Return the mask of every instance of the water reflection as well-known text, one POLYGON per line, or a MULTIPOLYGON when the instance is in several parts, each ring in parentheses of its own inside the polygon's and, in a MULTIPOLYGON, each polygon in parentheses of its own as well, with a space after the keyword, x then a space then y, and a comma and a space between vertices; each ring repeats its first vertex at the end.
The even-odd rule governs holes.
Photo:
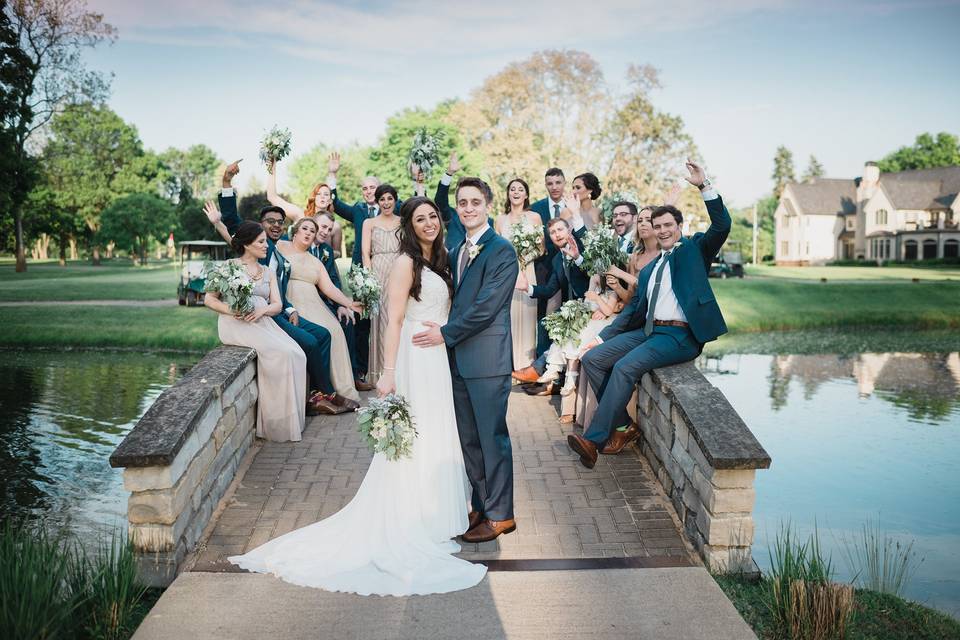
POLYGON ((108 456, 161 392, 175 382, 196 361, 194 356, 123 353, 92 353, 0 352, 0 516, 42 514, 57 524, 69 523, 72 528, 87 529, 124 521, 126 502, 120 471, 109 467, 108 456))
POLYGON ((728 355, 718 358, 701 358, 697 363, 712 383, 721 389, 772 457, 772 468, 757 473, 755 558, 764 568, 768 564, 767 545, 782 523, 789 521, 805 536, 817 522, 843 580, 845 576, 841 539, 853 539, 864 523, 879 518, 883 527, 905 541, 916 540, 915 549, 924 560, 906 595, 958 616, 960 612, 960 484, 955 479, 960 460, 960 355, 953 353, 865 353, 850 355, 728 355))

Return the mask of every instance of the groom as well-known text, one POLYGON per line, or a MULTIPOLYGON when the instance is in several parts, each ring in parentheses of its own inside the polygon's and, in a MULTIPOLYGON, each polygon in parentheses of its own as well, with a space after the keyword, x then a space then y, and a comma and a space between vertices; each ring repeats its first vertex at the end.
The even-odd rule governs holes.
POLYGON ((469 518, 469 530, 461 536, 465 542, 475 543, 487 541, 514 530, 512 449, 506 422, 507 402, 511 387, 512 353, 510 310, 512 294, 519 270, 517 256, 510 242, 494 232, 488 223, 489 187, 479 178, 467 177, 460 180, 456 192, 456 210, 465 231, 465 239, 449 256, 455 291, 447 323, 442 326, 426 321, 428 329, 413 336, 414 345, 425 348, 446 343, 451 372, 457 424, 467 473, 472 486, 472 508, 469 518))

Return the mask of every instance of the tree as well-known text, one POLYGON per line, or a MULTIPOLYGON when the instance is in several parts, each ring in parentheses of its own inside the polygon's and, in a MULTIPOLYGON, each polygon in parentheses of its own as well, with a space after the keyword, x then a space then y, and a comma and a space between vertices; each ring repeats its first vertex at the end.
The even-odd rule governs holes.
POLYGON ((205 145, 197 144, 183 150, 170 147, 159 156, 176 178, 176 194, 186 189, 194 199, 205 200, 215 197, 218 188, 217 179, 222 171, 218 171, 224 163, 218 157, 215 152, 205 145))
POLYGON ((175 232, 175 237, 181 240, 218 240, 222 239, 203 213, 203 202, 193 197, 188 188, 182 188, 176 206, 177 228, 175 232))
POLYGON ((802 178, 805 181, 810 181, 816 178, 820 178, 824 175, 825 171, 823 167, 812 153, 809 158, 807 169, 805 171, 802 178))
POLYGON ((935 138, 929 132, 918 135, 913 146, 900 148, 884 157, 878 164, 881 172, 894 172, 908 170, 960 165, 960 142, 956 136, 942 131, 935 138))
POLYGON ((29 170, 32 160, 27 146, 32 134, 46 125, 67 102, 80 100, 99 101, 107 94, 108 84, 102 74, 87 69, 81 57, 82 50, 115 39, 115 29, 103 20, 103 15, 86 11, 86 0, 14 0, 4 4, 2 10, 16 35, 20 52, 14 61, 16 76, 14 99, 17 103, 15 111, 4 113, 3 130, 13 137, 12 153, 6 161, 13 169, 7 173, 14 178, 7 188, 14 219, 17 272, 26 270, 24 246, 22 205, 32 185, 34 173, 29 170))
POLYGON ((263 192, 251 193, 239 198, 238 205, 238 213, 242 220, 250 220, 259 222, 259 213, 261 209, 271 205, 264 190, 263 192))
POLYGON ((115 242, 119 247, 129 250, 131 256, 139 256, 139 265, 145 265, 147 261, 147 254, 151 241, 164 242, 177 223, 174 206, 170 202, 150 193, 135 193, 117 199, 102 212, 100 235, 103 240, 115 242))
POLYGON ((67 258, 67 248, 78 234, 83 232, 84 225, 75 212, 65 205, 52 181, 55 178, 44 170, 23 204, 25 212, 24 221, 24 233, 26 237, 35 237, 49 235, 57 240, 59 252, 59 264, 65 267, 67 258))
POLYGON ((774 195, 778 200, 786 184, 796 180, 792 154, 786 147, 781 145, 777 149, 774 161, 774 168, 771 177, 774 181, 774 195))

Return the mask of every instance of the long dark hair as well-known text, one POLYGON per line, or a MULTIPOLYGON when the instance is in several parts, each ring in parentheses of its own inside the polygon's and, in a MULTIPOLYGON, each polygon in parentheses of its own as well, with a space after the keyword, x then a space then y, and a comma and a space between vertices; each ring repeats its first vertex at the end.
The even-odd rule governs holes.
POLYGON ((241 256, 245 253, 245 248, 256 240, 264 230, 261 224, 253 221, 243 221, 240 225, 231 240, 231 246, 237 256, 241 256))
POLYGON ((524 210, 528 210, 530 206, 529 195, 530 192, 528 184, 522 178, 516 177, 508 182, 506 189, 507 195, 505 203, 504 214, 511 214, 511 203, 509 195, 510 188, 513 183, 519 183, 524 187, 526 194, 523 205, 524 210))
POLYGON ((453 283, 447 257, 447 253, 444 243, 444 227, 438 206, 430 199, 422 196, 416 196, 404 201, 399 213, 401 220, 399 231, 400 246, 399 251, 413 259, 414 276, 409 295, 419 302, 422 285, 421 277, 423 268, 427 267, 443 279, 451 296, 453 292, 453 283), (440 232, 434 240, 431 249, 431 258, 429 262, 424 255, 415 231, 413 227, 413 215, 416 209, 423 204, 429 205, 437 214, 440 225, 440 232))

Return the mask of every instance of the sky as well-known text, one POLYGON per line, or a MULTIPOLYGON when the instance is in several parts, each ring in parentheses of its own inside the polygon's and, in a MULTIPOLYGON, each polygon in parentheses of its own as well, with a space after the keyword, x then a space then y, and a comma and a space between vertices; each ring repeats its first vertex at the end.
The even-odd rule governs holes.
MULTIPOLYGON (((927 131, 960 134, 960 37, 960 0, 887 0, 835 2, 820 0, 595 0, 591 2, 504 0, 427 2, 278 0, 273 2, 88 0, 88 5, 118 29, 118 39, 85 55, 90 67, 113 74, 110 106, 138 129, 145 145, 155 150, 205 143, 226 160, 243 158, 240 187, 255 173, 262 185, 266 172, 255 156, 261 135, 275 124, 292 129, 294 157, 317 144, 376 143, 390 115, 406 107, 430 107, 448 98, 463 98, 506 65, 544 49, 577 49, 597 59, 608 82, 621 86, 629 63, 658 67, 664 87, 652 96, 657 108, 682 117, 704 159, 708 172, 728 203, 744 207, 771 190, 772 157, 781 143, 792 150, 799 175, 813 153, 824 166, 828 177, 858 177, 865 161, 877 159, 927 131)), ((591 167, 563 167, 574 175, 591 167)), ((278 172, 282 192, 286 173, 278 172)))

